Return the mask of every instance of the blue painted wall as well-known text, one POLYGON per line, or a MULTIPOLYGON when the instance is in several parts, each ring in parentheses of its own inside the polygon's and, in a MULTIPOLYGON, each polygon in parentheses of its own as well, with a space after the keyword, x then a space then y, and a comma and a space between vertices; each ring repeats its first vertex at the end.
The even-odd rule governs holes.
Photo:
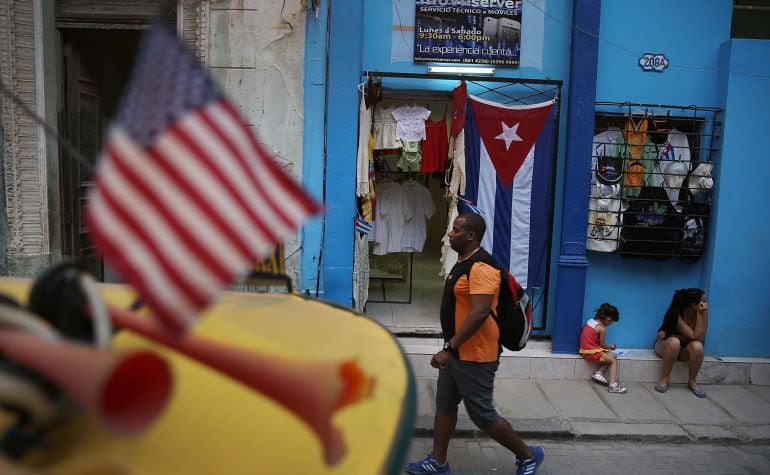
POLYGON ((352 228, 355 211, 355 186, 358 109, 359 96, 356 86, 360 80, 363 39, 363 2, 351 0, 321 1, 318 19, 308 11, 305 62, 305 101, 303 178, 304 184, 314 195, 323 197, 325 209, 322 216, 303 228, 303 244, 301 288, 326 300, 345 305, 352 305, 353 232, 352 228))
MULTIPOLYGON (((327 38, 328 6, 324 3, 319 7, 317 19, 313 13, 308 14, 306 33, 303 87, 304 99, 304 117, 302 179, 303 187, 320 203, 324 197, 324 180, 326 104, 327 38)), ((300 277, 299 292, 306 291, 312 295, 320 294, 320 258, 322 253, 323 215, 311 220, 303 226, 301 236, 300 277)))
MULTIPOLYGON (((722 107, 719 90, 721 44, 729 39, 732 2, 728 0, 717 0, 705 3, 698 0, 685 0, 674 2, 663 0, 647 0, 643 6, 631 0, 604 0, 602 4, 599 55, 596 101, 609 101, 722 107), (665 53, 671 64, 663 73, 643 72, 638 65, 639 56, 648 53, 665 53)), ((709 290, 708 258, 692 264, 675 259, 663 262, 624 259, 617 255, 588 251, 589 260, 583 320, 593 317, 594 309, 607 300, 620 309, 620 323, 609 328, 609 339, 622 347, 651 347, 655 334, 675 289, 685 287, 700 287, 709 290)), ((714 345, 708 344, 706 352, 713 353, 714 345)), ((712 321, 719 318, 714 311, 712 321)))
MULTIPOLYGON (((599 101, 621 101, 724 107, 722 152, 714 157, 718 161, 708 256, 696 263, 625 260, 616 255, 589 252, 582 320, 588 319, 599 304, 608 300, 621 309, 621 323, 610 328, 609 338, 623 347, 649 347, 674 289, 697 285, 709 291, 711 303, 711 325, 707 341, 707 353, 728 356, 770 356, 770 298, 768 248, 768 215, 763 186, 747 187, 746 168, 751 170, 752 180, 769 183, 770 175, 765 152, 770 148, 768 113, 770 109, 770 48, 767 41, 729 40, 732 1, 648 0, 642 5, 632 0, 604 0, 601 4, 599 55, 596 97, 599 101), (662 73, 644 73, 638 66, 638 57, 644 53, 665 53, 672 64, 662 73), (727 69, 752 72, 755 76, 728 74, 727 69)), ((358 97, 356 89, 362 70, 426 73, 427 65, 406 61, 391 61, 392 41, 405 41, 394 33, 393 1, 333 0, 328 92, 319 99, 320 49, 306 52, 306 97, 304 178, 314 195, 326 191, 326 233, 323 246, 322 297, 350 305, 352 289, 352 229, 358 97), (324 123, 320 104, 326 104, 328 156, 325 161, 317 129, 307 125, 324 123), (325 163, 327 175, 325 188, 319 177, 325 163)), ((498 68, 497 76, 567 79, 569 69, 570 25, 572 21, 572 0, 550 0, 546 2, 524 2, 522 68, 498 68)), ((564 193, 565 172, 567 112, 564 100, 561 113, 550 287, 555 296, 564 193)), ((305 228, 304 239, 302 287, 313 289, 321 238, 320 220, 305 228)), ((414 2, 397 1, 403 26, 413 25, 414 2)), ((309 30, 308 45, 323 47, 321 22, 309 30)), ((398 87, 430 88, 422 81, 398 87)), ((406 43, 412 44, 412 30, 404 29, 406 43)), ((556 299, 550 298, 548 311, 552 316, 556 299)), ((561 97, 569 95, 567 83, 561 97)), ((569 206, 587 206, 587 201, 569 206)))
POLYGON ((770 40, 732 40, 723 45, 723 70, 730 70, 721 82, 720 94, 726 111, 721 159, 715 191, 714 209, 716 218, 712 226, 712 252, 707 277, 710 281, 710 315, 706 352, 719 355, 770 356, 770 252, 770 209, 767 205, 770 179, 770 165, 767 152, 770 148, 770 40))

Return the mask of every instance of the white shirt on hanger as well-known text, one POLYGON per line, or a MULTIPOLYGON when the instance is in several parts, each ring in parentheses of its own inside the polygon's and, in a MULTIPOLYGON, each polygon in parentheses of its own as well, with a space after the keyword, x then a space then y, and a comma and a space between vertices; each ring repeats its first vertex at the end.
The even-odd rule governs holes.
POLYGON ((401 185, 402 194, 407 197, 406 202, 410 209, 411 218, 406 220, 404 224, 401 244, 403 252, 422 252, 427 234, 427 225, 426 220, 430 219, 436 211, 432 196, 428 188, 414 180, 408 180, 401 185))
POLYGON ((393 252, 401 252, 401 242, 405 221, 412 217, 407 195, 402 191, 400 183, 395 182, 383 182, 377 187, 376 216, 372 237, 374 243, 373 250, 374 255, 383 255, 393 252))
POLYGON ((396 121, 396 138, 400 140, 413 141, 425 140, 426 136, 425 121, 430 117, 431 111, 424 107, 413 104, 411 105, 402 105, 393 110, 392 114, 396 121))

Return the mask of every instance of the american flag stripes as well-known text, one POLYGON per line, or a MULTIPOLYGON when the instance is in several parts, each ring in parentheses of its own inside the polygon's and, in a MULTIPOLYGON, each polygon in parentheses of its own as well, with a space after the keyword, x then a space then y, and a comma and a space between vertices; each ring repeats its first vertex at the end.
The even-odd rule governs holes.
POLYGON ((193 322, 197 313, 228 284, 249 270, 254 262, 269 254, 279 242, 320 209, 275 162, 240 116, 168 25, 158 22, 143 38, 136 64, 101 156, 87 211, 87 221, 93 242, 100 248, 105 259, 123 279, 134 286, 143 300, 160 319, 176 328, 183 328, 193 322))

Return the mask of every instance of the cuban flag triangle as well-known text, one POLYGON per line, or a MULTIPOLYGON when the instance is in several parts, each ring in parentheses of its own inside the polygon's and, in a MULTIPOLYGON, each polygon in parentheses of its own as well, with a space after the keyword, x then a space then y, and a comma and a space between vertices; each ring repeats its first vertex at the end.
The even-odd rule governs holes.
POLYGON ((500 265, 506 267, 523 288, 542 287, 545 282, 545 260, 549 229, 554 121, 550 119, 554 100, 532 105, 507 106, 469 95, 465 127, 466 177, 465 198, 482 210, 488 228, 481 245, 494 256, 500 265))

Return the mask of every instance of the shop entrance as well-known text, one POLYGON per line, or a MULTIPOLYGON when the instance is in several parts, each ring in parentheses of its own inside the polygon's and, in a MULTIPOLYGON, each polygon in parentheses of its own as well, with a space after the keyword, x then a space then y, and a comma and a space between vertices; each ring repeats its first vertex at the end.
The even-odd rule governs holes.
MULTIPOLYGON (((356 252, 356 268, 367 267, 368 273, 358 271, 354 284, 355 294, 360 300, 367 299, 363 310, 399 336, 440 336, 439 310, 445 276, 453 262, 446 258, 448 243, 444 239, 449 223, 456 215, 458 197, 448 196, 447 190, 452 188, 452 171, 443 167, 437 171, 410 171, 402 150, 394 149, 383 136, 382 129, 396 124, 388 125, 393 109, 406 106, 429 110, 426 126, 447 122, 447 130, 451 130, 452 91, 463 79, 470 94, 503 105, 530 105, 558 98, 561 81, 461 76, 440 76, 419 74, 367 72, 363 76, 378 80, 381 101, 375 104, 373 111, 362 107, 360 121, 374 131, 374 177, 376 217, 382 217, 382 213, 401 212, 392 196, 393 190, 403 195, 412 213, 425 221, 425 237, 418 248, 396 249, 383 249, 382 237, 372 237, 365 254, 360 246, 356 252), (369 292, 361 292, 362 286, 369 292)), ((547 337, 547 285, 550 256, 555 168, 557 154, 558 100, 552 113, 550 127, 554 137, 549 156, 543 158, 549 162, 547 202, 547 240, 537 254, 546 276, 527 290, 533 303, 534 336, 547 337)), ((363 83, 362 90, 379 94, 378 90, 370 91, 371 84, 363 83)), ((375 221, 373 235, 377 234, 377 228, 383 221, 375 221)), ((454 143, 450 141, 449 150, 459 150, 454 143)), ((399 238, 405 235, 400 228, 395 231, 399 238)))

